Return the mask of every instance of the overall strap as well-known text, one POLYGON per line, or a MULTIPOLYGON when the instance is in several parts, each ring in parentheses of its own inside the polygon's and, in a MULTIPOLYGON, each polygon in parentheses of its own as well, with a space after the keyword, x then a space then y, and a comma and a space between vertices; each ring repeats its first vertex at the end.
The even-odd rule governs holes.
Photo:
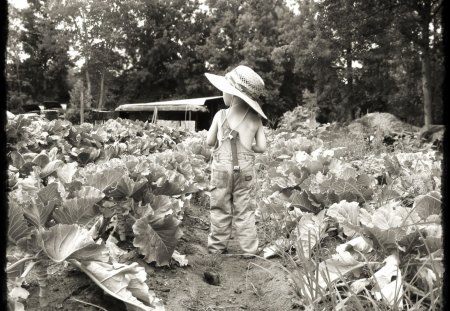
MULTIPOLYGON (((240 167, 238 162, 237 149, 237 145, 238 133, 235 129, 231 129, 231 125, 230 127, 231 131, 230 134, 230 138, 232 157, 233 172, 238 172, 240 171, 240 167)), ((247 108, 247 110, 243 118, 238 124, 236 128, 244 121, 248 112, 249 108, 247 108)))

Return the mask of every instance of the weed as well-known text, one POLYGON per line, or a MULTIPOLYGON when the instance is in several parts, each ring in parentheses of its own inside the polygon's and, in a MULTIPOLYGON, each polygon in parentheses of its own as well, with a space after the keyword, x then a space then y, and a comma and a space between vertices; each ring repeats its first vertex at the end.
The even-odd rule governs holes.
POLYGON ((192 265, 197 268, 201 268, 201 270, 208 270, 212 272, 216 272, 217 273, 221 271, 222 267, 223 259, 223 255, 221 254, 209 254, 204 256, 196 258, 192 265))

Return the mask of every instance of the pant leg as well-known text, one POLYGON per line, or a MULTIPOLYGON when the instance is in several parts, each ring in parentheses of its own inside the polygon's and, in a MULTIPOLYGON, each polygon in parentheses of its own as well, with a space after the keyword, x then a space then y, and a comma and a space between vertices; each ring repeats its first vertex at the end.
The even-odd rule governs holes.
POLYGON ((257 234, 257 230, 255 220, 255 213, 256 205, 254 189, 255 191, 255 174, 252 167, 235 174, 234 179, 233 200, 235 212, 234 217, 234 222, 236 229, 237 238, 244 253, 251 254, 256 254, 259 242, 257 234))
POLYGON ((228 171, 225 171, 213 169, 211 176, 211 186, 216 187, 211 191, 210 202, 210 220, 211 224, 210 233, 208 237, 208 250, 211 252, 220 252, 226 249, 231 236, 232 228, 232 214, 231 191, 231 176, 228 171))

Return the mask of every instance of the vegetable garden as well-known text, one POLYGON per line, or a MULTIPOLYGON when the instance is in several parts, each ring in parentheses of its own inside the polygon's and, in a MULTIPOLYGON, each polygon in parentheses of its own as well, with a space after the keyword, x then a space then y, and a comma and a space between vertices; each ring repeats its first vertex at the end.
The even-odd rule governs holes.
MULTIPOLYGON (((123 302, 128 310, 165 310, 165 303, 150 287, 145 265, 163 269, 177 262, 182 270, 189 264, 184 256, 176 251, 183 234, 181 227, 189 210, 195 208, 194 196, 208 202, 210 149, 204 144, 205 132, 189 133, 159 126, 151 123, 118 119, 95 125, 85 123, 78 126, 64 120, 48 120, 17 115, 9 120, 6 128, 9 164, 8 175, 9 222, 8 237, 8 303, 10 310, 26 310, 32 307, 26 303, 30 294, 25 286, 32 270, 39 288, 39 309, 52 309, 48 280, 49 269, 55 265, 75 268, 82 272, 108 295, 123 302)), ((379 143, 368 146, 361 135, 346 132, 339 125, 282 122, 278 130, 267 130, 269 151, 257 156, 258 190, 258 225, 264 249, 259 258, 251 259, 252 263, 278 260, 295 296, 294 307, 316 310, 362 310, 367 308, 386 310, 437 310, 441 309, 442 263, 441 193, 441 154, 429 146, 404 140, 389 148, 379 143), (348 136, 346 145, 336 146, 336 137, 348 136)), ((190 310, 208 310, 199 308, 185 307, 190 310)))

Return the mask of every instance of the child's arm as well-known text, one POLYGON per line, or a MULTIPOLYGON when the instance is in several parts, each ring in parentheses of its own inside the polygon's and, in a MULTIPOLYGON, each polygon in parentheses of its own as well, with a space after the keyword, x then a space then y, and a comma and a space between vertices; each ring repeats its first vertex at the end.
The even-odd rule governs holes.
POLYGON ((252 150, 257 153, 261 153, 265 152, 266 148, 266 138, 261 120, 259 120, 259 125, 257 131, 255 135, 255 139, 256 143, 255 145, 252 145, 252 150))
POLYGON ((213 119, 210 129, 208 131, 207 135, 206 142, 209 146, 213 146, 215 145, 217 140, 218 122, 218 114, 217 112, 213 119))

